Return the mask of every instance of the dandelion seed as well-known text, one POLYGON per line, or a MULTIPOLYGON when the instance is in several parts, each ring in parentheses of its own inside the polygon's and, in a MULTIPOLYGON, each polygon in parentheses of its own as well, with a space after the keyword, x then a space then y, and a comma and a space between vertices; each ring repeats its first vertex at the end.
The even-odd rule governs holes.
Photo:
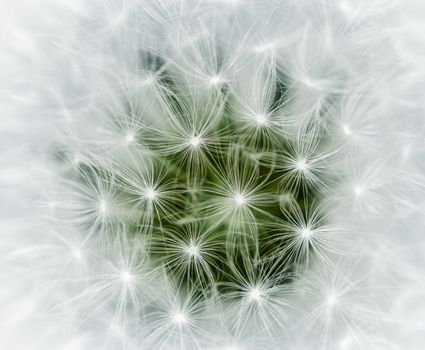
POLYGON ((336 304, 338 300, 337 299, 336 295, 332 293, 327 297, 327 300, 326 301, 329 306, 332 306, 336 304))
POLYGON ((209 80, 210 85, 217 85, 221 83, 222 81, 222 80, 221 76, 218 75, 211 77, 209 80))
POLYGON ((144 193, 144 197, 150 201, 154 201, 157 197, 157 192, 153 189, 152 188, 148 188, 144 193))
POLYGON ((354 345, 353 337, 351 336, 347 336, 343 338, 342 338, 339 343, 339 348, 342 350, 348 350, 353 347, 351 346, 354 345))
POLYGON ((256 120, 259 125, 263 125, 266 124, 267 120, 266 116, 262 114, 258 114, 257 116, 256 114, 256 120))
POLYGON ((80 249, 75 249, 73 253, 75 260, 80 261, 78 262, 82 261, 83 257, 82 253, 80 249))
POLYGON ((186 253, 190 256, 193 257, 195 257, 196 258, 200 256, 200 251, 199 247, 193 244, 192 244, 185 248, 186 253))
POLYGON ((302 237, 307 240, 310 239, 313 234, 313 231, 311 229, 307 228, 302 228, 300 232, 302 237))
POLYGON ((120 277, 123 282, 127 284, 128 283, 132 281, 133 277, 130 273, 129 271, 125 270, 120 273, 120 277))
POLYGON ((341 10, 343 12, 348 15, 352 14, 353 10, 352 6, 346 1, 342 1, 339 5, 339 7, 341 10))
POLYGON ((180 312, 179 312, 172 315, 172 323, 179 325, 182 325, 186 323, 187 321, 187 317, 184 313, 180 312))
POLYGON ((80 164, 81 160, 81 158, 79 154, 75 154, 72 159, 72 164, 73 162, 74 166, 78 166, 80 164))
POLYGON ((261 53, 265 53, 263 52, 269 51, 275 48, 275 44, 273 43, 268 43, 266 44, 262 44, 254 47, 254 52, 261 53))
POLYGON ((306 86, 307 86, 311 88, 315 87, 316 85, 316 84, 311 78, 307 77, 306 77, 301 80, 306 86))
POLYGON ((98 208, 100 213, 105 215, 108 210, 108 205, 106 201, 105 200, 101 200, 99 203, 99 208, 98 208))
POLYGON ((249 299, 252 301, 258 302, 262 300, 262 293, 256 286, 249 291, 249 299))
POLYGON ((125 138, 125 142, 128 144, 133 142, 135 138, 134 132, 130 131, 126 134, 125 138))
POLYGON ((241 206, 246 204, 246 199, 243 195, 238 193, 238 194, 235 195, 234 198, 235 201, 238 206, 241 206))
POLYGON ((360 186, 355 186, 354 191, 356 196, 358 197, 362 195, 363 195, 364 191, 364 188, 360 186))
POLYGON ((308 162, 307 164, 306 159, 299 159, 296 163, 296 168, 301 171, 304 171, 308 169, 309 167, 308 162))
POLYGON ((193 148, 196 148, 201 144, 202 140, 200 137, 201 136, 194 136, 190 139, 190 143, 193 148))
POLYGON ((141 84, 146 86, 151 85, 155 82, 155 80, 154 76, 151 75, 141 80, 141 84))
POLYGON ((344 124, 342 127, 343 131, 345 135, 350 136, 352 133, 352 131, 348 125, 344 124))

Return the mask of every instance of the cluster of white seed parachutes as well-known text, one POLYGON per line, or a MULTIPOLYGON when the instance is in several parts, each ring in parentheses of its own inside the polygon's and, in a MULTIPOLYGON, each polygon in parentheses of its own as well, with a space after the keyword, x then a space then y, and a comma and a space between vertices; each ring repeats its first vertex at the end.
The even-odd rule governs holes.
MULTIPOLYGON (((70 7, 77 19, 66 31, 50 38, 54 44, 53 57, 40 53, 44 67, 34 78, 33 87, 45 102, 34 110, 46 112, 46 120, 33 125, 48 126, 48 137, 31 140, 40 150, 33 171, 31 207, 38 219, 31 221, 31 240, 23 233, 18 238, 27 245, 10 256, 15 263, 28 253, 37 272, 32 278, 47 287, 32 293, 31 305, 47 305, 50 319, 66 315, 65 325, 78 326, 64 338, 69 349, 283 349, 389 349, 398 339, 388 340, 389 310, 405 300, 390 293, 391 288, 415 279, 416 273, 405 274, 407 263, 398 257, 397 225, 409 220, 420 204, 411 191, 420 181, 420 172, 414 172, 412 151, 420 135, 413 106, 406 91, 412 88, 408 74, 393 64, 398 50, 376 18, 390 8, 388 2, 320 1, 177 0, 133 1, 97 1, 93 8, 70 7)), ((39 348, 58 346, 46 340, 39 348)))

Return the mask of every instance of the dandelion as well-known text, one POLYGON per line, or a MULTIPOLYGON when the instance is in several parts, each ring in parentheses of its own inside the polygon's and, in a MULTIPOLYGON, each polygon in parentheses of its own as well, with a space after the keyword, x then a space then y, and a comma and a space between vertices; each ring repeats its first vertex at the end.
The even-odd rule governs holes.
POLYGON ((9 329, 16 326, 18 339, 55 339, 51 344, 31 344, 34 349, 216 349, 355 349, 405 348, 406 330, 421 317, 406 316, 400 305, 416 305, 421 288, 417 284, 422 274, 420 215, 423 211, 423 105, 417 92, 424 90, 417 51, 402 44, 405 31, 395 13, 408 10, 394 2, 377 0, 356 4, 349 0, 267 1, 251 0, 121 1, 102 0, 89 3, 78 2, 27 10, 46 27, 27 21, 28 31, 9 28, 21 15, 6 22, 4 41, 11 54, 2 55, 2 97, 5 101, 0 145, 13 145, 0 153, 5 170, 0 173, 0 190, 9 203, 4 204, 0 221, 2 232, 0 279, 6 285, 0 296, 6 332, 0 332, 7 348, 29 348, 23 341, 9 338, 9 329), (30 336, 31 328, 45 319, 49 336, 30 336))

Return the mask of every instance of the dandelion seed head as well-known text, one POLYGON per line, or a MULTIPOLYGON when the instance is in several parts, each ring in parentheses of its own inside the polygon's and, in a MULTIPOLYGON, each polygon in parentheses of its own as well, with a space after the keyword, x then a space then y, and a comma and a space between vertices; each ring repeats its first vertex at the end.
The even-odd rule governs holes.
MULTIPOLYGON (((326 271, 338 272, 334 265, 338 259, 355 259, 348 252, 353 239, 345 234, 349 223, 362 231, 366 227, 381 227, 367 206, 361 207, 361 215, 344 212, 344 206, 332 205, 346 195, 358 204, 364 204, 364 193, 375 208, 374 195, 394 204, 395 196, 422 212, 418 203, 410 203, 402 191, 375 191, 375 181, 355 177, 369 158, 385 163, 387 159, 410 156, 410 146, 398 147, 411 139, 398 139, 393 117, 405 106, 416 110, 408 116, 418 114, 410 93, 385 101, 376 81, 394 81, 394 95, 411 84, 408 77, 397 77, 395 64, 384 74, 387 62, 373 62, 380 53, 372 51, 388 35, 386 30, 376 30, 373 16, 387 12, 373 9, 355 21, 341 21, 337 13, 362 15, 363 5, 356 10, 354 2, 337 0, 335 7, 313 2, 248 1, 237 13, 229 5, 241 4, 244 0, 175 1, 139 2, 135 1, 109 2, 96 21, 108 20, 107 25, 90 24, 90 10, 82 21, 64 21, 81 25, 95 47, 96 61, 92 62, 87 40, 80 48, 66 42, 68 35, 54 37, 75 59, 75 77, 59 79, 50 101, 34 104, 33 97, 23 98, 32 105, 49 106, 49 114, 73 119, 57 132, 64 138, 55 141, 51 170, 59 184, 43 203, 58 203, 47 219, 58 227, 67 227, 82 245, 65 245, 65 254, 73 273, 108 271, 100 277, 88 278, 71 290, 64 305, 80 305, 91 324, 111 313, 123 337, 120 347, 174 349, 216 348, 217 344, 206 344, 219 326, 229 331, 223 344, 227 350, 242 349, 228 340, 247 334, 254 339, 248 348, 258 348, 264 334, 273 346, 291 347, 281 329, 298 332, 298 322, 289 328, 285 324, 292 316, 291 303, 320 304, 300 321, 305 337, 316 331, 334 335, 317 325, 325 308, 326 318, 338 313, 331 307, 351 304, 338 300, 340 293, 327 293, 330 284, 315 284, 316 290, 308 288, 308 282, 326 271), (99 89, 84 88, 84 82, 100 82, 99 89), (50 113, 56 104, 61 104, 59 113, 50 113), (382 114, 387 118, 378 128, 382 114), (82 153, 72 153, 78 146, 82 153), (186 303, 187 294, 193 299, 186 303)), ((398 180, 404 188, 424 182, 403 165, 410 174, 409 182, 396 171, 387 182, 398 180)), ((34 82, 46 82, 44 74, 64 65, 36 71, 34 82)), ((321 346, 334 349, 339 340, 326 336, 321 346)), ((344 316, 343 326, 363 327, 344 316)), ((44 254, 23 249, 26 255, 39 257, 44 254)), ((339 347, 346 350, 352 343, 342 340, 339 347)), ((37 98, 45 92, 35 88, 37 98)), ((51 244, 39 244, 49 251, 51 244)), ((406 138, 416 127, 413 122, 406 138)), ((377 269, 373 269, 370 280, 374 279, 377 269)), ((63 53, 51 57, 62 59, 63 53)))

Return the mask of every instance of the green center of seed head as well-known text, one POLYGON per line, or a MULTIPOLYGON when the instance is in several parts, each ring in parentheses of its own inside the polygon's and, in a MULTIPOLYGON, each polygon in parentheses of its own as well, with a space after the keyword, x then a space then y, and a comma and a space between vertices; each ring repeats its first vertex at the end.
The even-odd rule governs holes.
MULTIPOLYGON (((307 201, 312 201, 319 195, 314 190, 306 190, 302 173, 309 170, 306 158, 295 161, 293 170, 283 169, 276 165, 275 158, 283 157, 285 140, 280 145, 271 145, 257 136, 255 140, 239 135, 235 124, 228 121, 226 125, 215 134, 214 142, 208 146, 200 135, 193 135, 188 142, 188 147, 179 154, 157 154, 154 158, 160 172, 164 174, 162 182, 167 184, 168 193, 172 193, 171 201, 166 202, 166 194, 146 192, 146 196, 153 200, 158 200, 154 205, 161 205, 163 210, 168 204, 170 210, 165 209, 162 214, 156 215, 147 233, 151 238, 151 256, 154 261, 165 267, 168 274, 180 287, 204 291, 212 289, 219 290, 226 285, 243 280, 252 280, 256 273, 275 276, 282 275, 283 284, 299 262, 298 257, 282 253, 290 242, 284 236, 280 239, 276 238, 276 233, 288 218, 288 207, 296 207, 304 213, 307 201), (290 170, 301 182, 287 181, 290 170)), ((309 238, 311 231, 305 228, 301 237, 309 238)), ((156 146, 154 142, 151 146, 155 153, 156 146)))

